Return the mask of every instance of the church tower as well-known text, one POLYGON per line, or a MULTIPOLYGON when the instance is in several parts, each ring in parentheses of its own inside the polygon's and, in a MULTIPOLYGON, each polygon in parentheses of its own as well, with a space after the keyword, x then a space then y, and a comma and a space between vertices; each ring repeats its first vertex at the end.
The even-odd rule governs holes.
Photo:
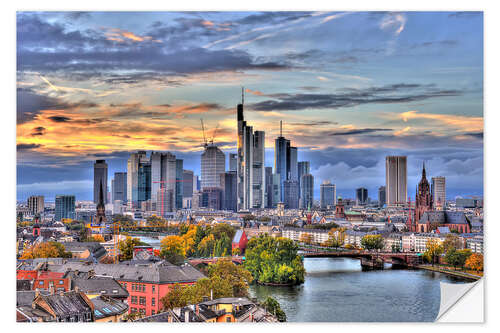
MULTIPOLYGON (((429 183, 426 178, 425 164, 423 164, 422 177, 418 185, 416 190, 415 211, 415 224, 418 224, 424 212, 432 210, 432 197, 429 183)), ((415 231, 420 231, 419 229, 415 231)), ((428 231, 430 230, 425 230, 428 231)))

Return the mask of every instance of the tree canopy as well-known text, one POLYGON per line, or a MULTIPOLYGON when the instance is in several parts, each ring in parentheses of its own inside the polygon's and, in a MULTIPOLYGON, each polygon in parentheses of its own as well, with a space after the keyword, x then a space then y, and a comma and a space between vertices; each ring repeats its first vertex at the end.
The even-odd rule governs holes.
POLYGON ((72 256, 71 252, 66 252, 64 245, 60 243, 52 241, 47 242, 43 242, 36 245, 25 250, 24 251, 20 259, 50 258, 71 258, 72 256))
POLYGON ((123 260, 131 260, 133 257, 133 250, 135 246, 138 246, 146 244, 145 243, 141 242, 139 238, 133 238, 129 236, 127 236, 125 240, 119 241, 118 246, 120 253, 120 259, 123 260))
POLYGON ((426 250, 423 255, 426 260, 434 265, 434 264, 439 257, 443 252, 444 250, 442 245, 438 240, 433 238, 429 238, 427 241, 426 246, 426 250))
POLYGON ((258 237, 252 238, 247 245, 245 257, 245 266, 251 273, 256 282, 263 283, 296 284, 300 284, 304 282, 305 271, 301 257, 297 254, 298 248, 294 241, 282 237, 274 238, 267 235, 261 235, 258 237))
POLYGON ((484 268, 484 258, 482 254, 474 253, 467 258, 467 259, 465 263, 465 267, 469 269, 473 270, 477 272, 482 271, 484 268))
POLYGON ((361 242, 362 247, 369 251, 371 250, 382 249, 384 246, 384 240, 382 236, 380 235, 366 235, 362 237, 361 242))

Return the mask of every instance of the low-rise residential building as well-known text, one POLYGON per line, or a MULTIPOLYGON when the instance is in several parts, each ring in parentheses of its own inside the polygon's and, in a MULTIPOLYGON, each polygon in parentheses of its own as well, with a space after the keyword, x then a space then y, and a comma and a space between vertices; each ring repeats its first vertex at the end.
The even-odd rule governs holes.
POLYGON ((476 236, 472 238, 468 238, 466 241, 466 246, 469 250, 470 248, 473 253, 483 254, 484 247, 483 240, 483 236, 476 236))
POLYGON ((282 237, 290 239, 299 242, 302 238, 303 240, 306 234, 310 235, 313 243, 317 244, 321 244, 325 242, 329 239, 329 233, 328 235, 329 230, 321 229, 297 228, 286 227, 282 229, 282 237))

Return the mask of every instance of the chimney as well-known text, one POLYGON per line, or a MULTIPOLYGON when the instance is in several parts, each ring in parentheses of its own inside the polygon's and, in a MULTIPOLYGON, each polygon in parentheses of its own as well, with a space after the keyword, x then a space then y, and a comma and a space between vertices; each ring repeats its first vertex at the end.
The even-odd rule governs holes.
POLYGON ((185 321, 186 323, 189 322, 189 310, 187 309, 186 308, 184 313, 185 317, 184 323, 185 321))

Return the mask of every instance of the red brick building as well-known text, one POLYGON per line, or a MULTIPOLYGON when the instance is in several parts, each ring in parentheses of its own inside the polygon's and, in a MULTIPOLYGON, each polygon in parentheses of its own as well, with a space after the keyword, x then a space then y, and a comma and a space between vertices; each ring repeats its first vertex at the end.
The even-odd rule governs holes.
POLYGON ((55 272, 39 270, 17 270, 17 280, 28 280, 32 281, 32 290, 40 289, 41 290, 49 290, 51 286, 56 291, 70 291, 70 282, 69 278, 64 278, 64 273, 55 272))
POLYGON ((244 230, 242 229, 236 231, 234 238, 233 236, 232 245, 232 249, 234 254, 235 249, 239 249, 239 254, 243 254, 246 248, 248 241, 248 239, 244 230))

